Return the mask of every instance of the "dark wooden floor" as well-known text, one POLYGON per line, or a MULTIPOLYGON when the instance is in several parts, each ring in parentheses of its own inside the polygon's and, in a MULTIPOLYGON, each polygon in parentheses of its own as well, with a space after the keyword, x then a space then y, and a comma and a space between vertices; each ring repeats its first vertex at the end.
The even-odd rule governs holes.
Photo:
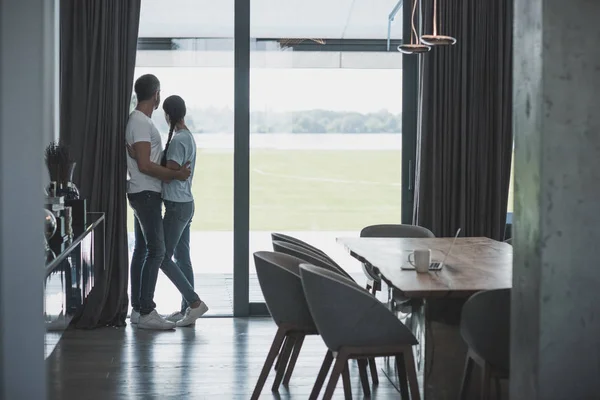
MULTIPOLYGON (((195 328, 183 328, 170 332, 156 332, 139 330, 130 326, 121 329, 109 328, 88 331, 72 330, 66 332, 47 361, 49 388, 49 399, 63 400, 128 399, 249 399, 275 332, 275 324, 268 318, 239 319, 227 318, 204 318, 198 321, 195 328)), ((272 375, 263 389, 261 399, 307 399, 325 352, 325 347, 319 337, 307 337, 292 378, 288 388, 281 387, 279 395, 271 393, 272 375)), ((381 369, 386 369, 383 359, 378 359, 380 382, 371 398, 378 399, 398 399, 397 384, 391 368, 389 380, 381 369)), ((356 364, 352 363, 351 376, 354 398, 363 399, 356 364)), ((335 398, 344 398, 340 379, 335 398)))

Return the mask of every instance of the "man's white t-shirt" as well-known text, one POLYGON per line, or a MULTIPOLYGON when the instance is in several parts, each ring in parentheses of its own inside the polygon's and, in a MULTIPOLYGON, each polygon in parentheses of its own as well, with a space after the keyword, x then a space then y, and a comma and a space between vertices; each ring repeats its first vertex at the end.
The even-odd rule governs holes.
MULTIPOLYGON (((160 134, 158 130, 151 119, 140 111, 135 110, 130 114, 126 130, 126 142, 130 145, 139 142, 150 142, 151 147, 150 156, 150 161, 154 163, 160 164, 162 153, 162 142, 160 134)), ((136 161, 127 154, 127 166, 129 174, 127 193, 137 193, 143 191, 151 191, 161 193, 162 187, 162 182, 158 179, 140 172, 136 161)))

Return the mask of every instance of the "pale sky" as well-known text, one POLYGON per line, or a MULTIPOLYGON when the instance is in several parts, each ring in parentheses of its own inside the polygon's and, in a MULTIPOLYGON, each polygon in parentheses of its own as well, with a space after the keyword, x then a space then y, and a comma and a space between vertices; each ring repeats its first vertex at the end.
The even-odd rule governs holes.
MULTIPOLYGON (((374 112, 384 109, 396 114, 402 112, 402 70, 396 69, 300 68, 256 68, 251 70, 251 110, 256 111, 286 111, 320 109, 336 111, 353 111, 363 113, 374 112)), ((135 77, 148 73, 154 73, 161 82, 161 95, 163 99, 172 94, 179 94, 190 107, 228 107, 233 109, 233 101, 234 85, 232 68, 182 67, 137 67, 135 77)))

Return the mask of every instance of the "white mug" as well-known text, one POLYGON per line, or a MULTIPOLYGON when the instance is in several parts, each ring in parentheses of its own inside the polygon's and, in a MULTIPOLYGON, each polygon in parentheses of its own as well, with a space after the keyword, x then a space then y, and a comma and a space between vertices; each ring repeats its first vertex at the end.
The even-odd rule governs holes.
POLYGON ((428 272, 431 260, 431 253, 429 249, 425 250, 416 250, 408 255, 408 262, 415 267, 416 271, 420 273, 424 273, 428 272), (410 260, 412 255, 414 260, 410 260))

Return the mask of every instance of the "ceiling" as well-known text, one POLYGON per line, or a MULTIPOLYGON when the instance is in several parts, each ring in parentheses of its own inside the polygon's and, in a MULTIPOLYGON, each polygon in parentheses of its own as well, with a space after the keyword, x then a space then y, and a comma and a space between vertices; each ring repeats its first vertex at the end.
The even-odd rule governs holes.
MULTIPOLYGON (((334 39, 387 39, 388 16, 399 0, 251 0, 251 37, 256 38, 311 38, 334 39)), ((234 25, 234 0, 142 0, 139 37, 168 37, 229 38, 233 37, 234 25)), ((402 9, 392 23, 391 39, 402 39, 402 9)))

